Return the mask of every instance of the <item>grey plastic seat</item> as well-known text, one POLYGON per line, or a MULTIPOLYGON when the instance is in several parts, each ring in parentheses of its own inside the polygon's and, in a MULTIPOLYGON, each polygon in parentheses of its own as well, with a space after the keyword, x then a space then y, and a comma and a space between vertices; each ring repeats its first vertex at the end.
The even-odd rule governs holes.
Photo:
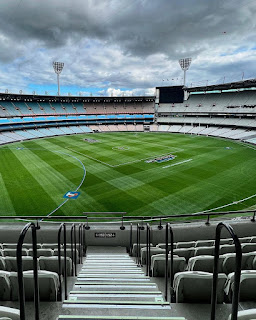
MULTIPOLYGON (((2 245, 3 249, 17 249, 17 243, 3 243, 2 245)), ((32 243, 23 243, 23 247, 24 249, 28 249, 32 248, 32 243)), ((37 248, 41 248, 41 245, 39 244, 37 244, 37 248)))
POLYGON ((198 240, 197 242, 196 240, 195 247, 205 247, 214 246, 215 241, 213 240, 198 240))
POLYGON ((16 320, 20 320, 20 311, 17 309, 8 307, 0 306, 0 319, 4 320, 5 319, 16 320))
POLYGON ((256 243, 256 236, 252 236, 251 239, 250 243, 251 242, 252 243, 256 243))
POLYGON ((6 270, 6 266, 5 259, 4 257, 0 257, 0 270, 6 270))
POLYGON ((9 301, 10 299, 11 293, 11 289, 9 277, 10 273, 6 271, 1 270, 0 273, 0 301, 9 301))
MULTIPOLYGON (((156 247, 150 247, 150 260, 153 255, 160 254, 165 252, 165 249, 163 249, 156 247)), ((145 247, 141 249, 141 262, 144 266, 146 263, 147 248, 145 247)))
MULTIPOLYGON (((67 257, 68 257, 72 259, 72 253, 71 249, 66 249, 66 253, 67 257)), ((58 256, 58 249, 54 249, 53 252, 53 256, 58 256)), ((76 259, 78 263, 78 256, 79 258, 78 250, 77 248, 76 251, 76 259)), ((64 251, 62 248, 61 253, 62 257, 64 255, 64 251)), ((75 251, 73 248, 73 253, 75 253, 75 251)))
MULTIPOLYGON (((238 311, 238 315, 237 319, 240 320, 252 320, 256 319, 256 309, 250 309, 248 310, 238 311)), ((228 319, 229 320, 231 320, 231 314, 228 319)))
POLYGON ((239 238, 239 240, 241 244, 244 243, 250 243, 252 239, 252 237, 241 237, 243 238, 239 238))
POLYGON ((235 251, 235 246, 233 245, 220 245, 219 254, 234 253, 235 251))
POLYGON ((3 243, 2 246, 3 249, 16 249, 17 247, 17 243, 3 243))
POLYGON ((242 252, 245 253, 256 251, 256 243, 243 243, 245 244, 241 244, 242 252))
MULTIPOLYGON (((53 256, 53 250, 51 249, 37 249, 37 257, 39 258, 41 256, 46 256, 48 257, 53 256)), ((33 255, 33 249, 29 249, 28 251, 28 255, 32 257, 33 255)))
MULTIPOLYGON (((234 252, 233 254, 229 254, 225 255, 226 257, 223 262, 223 271, 225 274, 229 274, 235 271, 236 261, 236 256, 234 252)), ((244 270, 249 270, 254 269, 253 266, 253 261, 256 256, 256 252, 250 252, 248 253, 244 253, 242 256, 241 269, 244 270)))
MULTIPOLYGON (((151 260, 151 264, 152 276, 155 277, 164 277, 165 275, 165 254, 160 254, 152 256, 151 260)), ((174 256, 173 259, 173 270, 174 274, 179 272, 184 271, 186 263, 186 259, 183 257, 174 256)), ((170 273, 170 267, 171 265, 170 260, 171 262, 170 255, 168 257, 168 273, 170 273)))
MULTIPOLYGON (((16 249, 5 249, 3 250, 2 250, 4 257, 10 256, 15 257, 16 257, 16 249)), ((22 249, 22 254, 23 256, 27 256, 28 254, 28 250, 26 249, 22 249)))
MULTIPOLYGON (((187 269, 187 271, 201 271, 206 272, 213 273, 214 261, 214 256, 210 256, 207 255, 203 256, 199 256, 191 257, 188 262, 187 269)), ((221 255, 219 257, 219 264, 218 271, 223 274, 223 270, 222 265, 225 258, 225 256, 221 255)))
MULTIPOLYGON (((240 285, 240 301, 256 301, 255 291, 256 283, 256 270, 242 270, 241 272, 240 285)), ((228 276, 224 291, 231 302, 233 290, 234 284, 234 272, 228 275, 228 276)))
POLYGON ((222 238, 224 239, 220 239, 220 245, 231 244, 233 244, 233 239, 231 238, 222 238))
POLYGON ((178 242, 177 241, 176 246, 177 250, 179 248, 191 248, 195 247, 196 242, 194 241, 189 241, 185 242, 178 242))
MULTIPOLYGON (((57 301, 57 295, 59 284, 58 274, 48 271, 40 270, 38 271, 39 285, 39 295, 41 301, 57 301)), ((23 271, 23 276, 24 282, 25 298, 28 301, 33 301, 34 297, 34 290, 33 292, 34 284, 33 271, 23 271)), ((11 285, 11 301, 18 301, 18 280, 16 272, 11 272, 9 277, 11 285)))
MULTIPOLYGON (((134 243, 133 245, 132 252, 132 256, 136 257, 137 255, 137 243, 134 243)), ((147 244, 144 243, 140 244, 140 248, 146 247, 146 245, 147 244)), ((153 246, 152 242, 150 245, 151 246, 153 246)))
MULTIPOLYGON (((12 272, 10 271, 17 272, 17 262, 16 257, 5 257, 6 269, 6 270, 12 272)), ((33 270, 33 257, 29 256, 24 256, 22 259, 23 272, 24 271, 33 270)))
POLYGON ((209 247, 199 247, 195 248, 194 252, 194 256, 207 255, 214 255, 214 251, 215 247, 213 246, 209 247))
POLYGON ((174 249, 173 253, 176 255, 180 256, 178 257, 183 257, 187 260, 192 256, 194 255, 195 248, 181 248, 179 249, 174 249))
MULTIPOLYGON (((155 246, 158 247, 162 249, 165 249, 166 248, 166 244, 164 243, 160 243, 155 246)), ((169 242, 168 247, 169 252, 171 249, 171 245, 169 242)), ((176 246, 176 243, 173 243, 173 247, 175 250, 176 246)))
MULTIPOLYGON (((41 245, 42 249, 50 249, 55 250, 53 249, 58 249, 58 243, 42 243, 41 245)), ((62 248, 62 245, 61 246, 62 248)))
MULTIPOLYGON (((39 262, 40 270, 45 270, 53 272, 58 273, 59 269, 58 260, 58 256, 53 256, 51 257, 41 257, 39 258, 39 262)), ((72 274, 72 262, 71 258, 67 257, 66 259, 67 263, 67 276, 71 276, 72 274)), ((64 257, 61 257, 62 263, 62 274, 64 274, 64 257)))
MULTIPOLYGON (((176 297, 176 303, 211 303, 211 296, 212 282, 213 274, 211 273, 195 271, 188 271, 184 272, 177 273, 174 277, 174 289, 176 297)), ((227 277, 225 274, 219 273, 218 277, 217 294, 217 303, 222 303, 224 300, 224 285, 226 281, 227 277)))

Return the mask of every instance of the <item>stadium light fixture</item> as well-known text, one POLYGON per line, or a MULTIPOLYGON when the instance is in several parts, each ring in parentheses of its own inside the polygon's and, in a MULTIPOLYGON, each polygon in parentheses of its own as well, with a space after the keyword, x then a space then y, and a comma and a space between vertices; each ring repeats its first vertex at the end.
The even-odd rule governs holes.
POLYGON ((64 65, 64 63, 62 62, 53 62, 53 66, 54 70, 57 75, 58 91, 58 97, 60 94, 60 87, 59 80, 59 76, 63 69, 64 65))
POLYGON ((184 87, 186 83, 186 72, 189 68, 192 61, 192 58, 182 58, 184 59, 180 59, 179 62, 181 68, 184 72, 184 87))

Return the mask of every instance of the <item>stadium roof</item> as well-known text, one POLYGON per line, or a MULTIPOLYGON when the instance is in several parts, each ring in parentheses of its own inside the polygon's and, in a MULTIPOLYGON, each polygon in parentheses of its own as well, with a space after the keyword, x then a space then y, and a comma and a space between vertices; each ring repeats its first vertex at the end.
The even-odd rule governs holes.
POLYGON ((189 92, 210 91, 214 91, 218 90, 222 91, 223 90, 238 89, 247 88, 256 87, 256 78, 242 81, 228 83, 213 85, 207 86, 193 87, 187 88, 185 89, 189 92))

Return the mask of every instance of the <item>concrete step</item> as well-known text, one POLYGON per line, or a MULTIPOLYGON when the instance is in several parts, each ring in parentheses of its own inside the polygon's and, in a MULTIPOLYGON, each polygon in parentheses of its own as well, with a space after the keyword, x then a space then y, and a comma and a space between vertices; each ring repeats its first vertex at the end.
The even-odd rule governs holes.
POLYGON ((110 260, 128 260, 133 261, 133 259, 127 256, 111 256, 113 257, 105 256, 88 256, 87 255, 86 260, 91 260, 91 259, 95 260, 99 259, 110 260))
POLYGON ((117 302, 126 301, 140 301, 157 302, 164 301, 162 295, 157 295, 137 294, 93 294, 95 295, 89 294, 85 294, 73 293, 75 294, 70 294, 68 300, 77 301, 102 301, 106 302, 107 301, 112 302, 119 301, 117 302))
POLYGON ((156 316, 158 317, 146 316, 138 316, 140 317, 134 316, 100 316, 82 315, 62 315, 57 319, 74 320, 186 320, 185 318, 181 317, 162 317, 156 316))
POLYGON ((124 273, 118 274, 113 273, 109 274, 91 274, 84 272, 80 272, 78 276, 78 278, 101 278, 105 279, 110 278, 115 278, 117 279, 122 278, 133 279, 137 278, 144 279, 148 279, 148 280, 150 279, 143 274, 139 274, 135 273, 129 274, 124 273))
POLYGON ((111 306, 112 308, 116 308, 125 306, 129 306, 158 307, 162 307, 166 306, 170 308, 170 306, 169 302, 165 302, 162 298, 158 301, 137 301, 139 300, 133 301, 128 300, 118 301, 112 301, 108 300, 104 301, 94 300, 86 300, 80 299, 75 300, 69 299, 71 300, 64 300, 63 305, 63 307, 67 307, 65 306, 68 305, 68 307, 72 307, 85 308, 92 305, 96 305, 101 308, 106 308, 106 306, 111 306))
POLYGON ((138 283, 129 283, 131 284, 117 283, 118 282, 104 284, 100 283, 89 282, 77 282, 74 286, 74 290, 85 291, 83 290, 89 291, 87 290, 96 291, 108 290, 111 291, 131 291, 143 291, 148 290, 152 291, 157 290, 157 286, 155 284, 151 283, 146 283, 142 284, 138 283))
POLYGON ((91 261, 93 262, 84 263, 84 266, 89 267, 103 267, 101 268, 108 267, 136 267, 136 264, 129 262, 123 262, 125 263, 119 262, 111 262, 107 263, 101 262, 91 261))
POLYGON ((77 291, 73 290, 69 293, 72 294, 77 294, 75 295, 83 294, 87 294, 91 296, 96 295, 102 294, 107 295, 111 295, 118 294, 116 295, 126 294, 133 295, 131 294, 137 295, 135 294, 142 295, 160 295, 162 294, 161 291, 156 290, 138 291, 140 290, 130 291, 124 291, 126 290, 118 291, 114 291, 116 290, 110 291, 107 290, 103 291, 104 290, 94 291, 87 290, 81 291, 77 291))
POLYGON ((80 273, 78 274, 92 274, 90 275, 97 274, 97 275, 100 274, 106 275, 111 274, 140 274, 144 275, 144 273, 143 271, 135 270, 126 270, 120 271, 116 270, 98 270, 92 269, 94 270, 88 269, 90 270, 82 269, 80 273))
POLYGON ((129 278, 116 277, 108 278, 101 277, 95 278, 93 276, 93 278, 82 276, 78 276, 77 278, 77 282, 86 281, 86 282, 103 283, 115 282, 122 283, 126 283, 137 282, 143 284, 151 281, 150 280, 149 278, 137 278, 133 277, 129 278))
POLYGON ((131 270, 132 271, 140 271, 141 273, 141 268, 137 267, 129 266, 120 267, 110 266, 111 267, 107 266, 106 265, 104 269, 102 266, 87 266, 87 265, 82 267, 82 270, 93 270, 110 271, 108 270, 117 271, 123 271, 123 272, 131 270))

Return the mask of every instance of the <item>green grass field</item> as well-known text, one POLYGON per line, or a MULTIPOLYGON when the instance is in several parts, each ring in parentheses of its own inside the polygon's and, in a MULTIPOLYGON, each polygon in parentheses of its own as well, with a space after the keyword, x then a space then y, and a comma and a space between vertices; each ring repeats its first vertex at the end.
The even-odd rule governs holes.
POLYGON ((130 215, 162 215, 191 213, 206 210, 221 211, 238 210, 255 207, 256 200, 256 148, 227 140, 197 136, 159 133, 102 133, 96 134, 55 137, 6 145, 0 148, 0 215, 48 215, 65 201, 63 195, 68 191, 74 191, 82 184, 78 191, 81 193, 77 200, 69 200, 60 207, 53 215, 79 215, 85 211, 90 212, 125 211, 130 215), (148 163, 144 160, 170 153, 176 155, 176 159, 160 163, 148 163), (88 143, 84 138, 97 139, 98 143, 88 143))

